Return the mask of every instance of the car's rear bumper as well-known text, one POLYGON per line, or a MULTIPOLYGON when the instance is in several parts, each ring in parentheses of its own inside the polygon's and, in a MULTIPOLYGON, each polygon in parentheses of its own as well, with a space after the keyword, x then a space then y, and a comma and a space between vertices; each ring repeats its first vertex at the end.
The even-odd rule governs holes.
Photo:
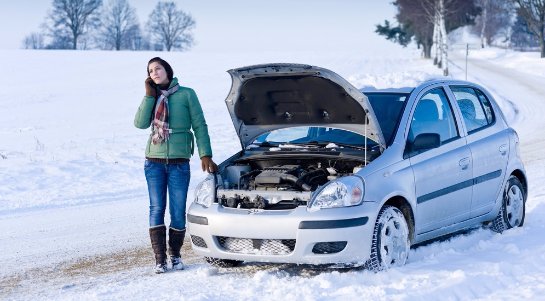
POLYGON ((202 256, 243 261, 289 263, 318 264, 340 263, 357 264, 362 264, 369 259, 375 217, 371 208, 365 213, 362 206, 344 208, 324 209, 314 212, 308 212, 304 206, 292 210, 256 211, 227 208, 214 204, 209 208, 205 208, 199 205, 192 204, 188 212, 188 232, 191 236, 192 246, 195 252, 202 256))

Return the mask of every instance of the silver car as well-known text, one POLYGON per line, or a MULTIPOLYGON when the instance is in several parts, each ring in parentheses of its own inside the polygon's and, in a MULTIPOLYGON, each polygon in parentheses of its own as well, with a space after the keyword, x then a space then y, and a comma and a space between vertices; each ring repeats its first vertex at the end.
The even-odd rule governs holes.
POLYGON ((411 88, 360 91, 332 71, 314 66, 294 64, 267 64, 228 70, 232 78, 232 85, 226 103, 243 149, 222 163, 217 174, 209 175, 195 190, 195 199, 187 212, 188 229, 194 251, 212 264, 224 267, 238 266, 243 261, 316 264, 348 264, 378 270, 405 264, 412 245, 482 224, 498 232, 523 225, 528 183, 519 150, 519 139, 516 132, 510 128, 492 96, 481 86, 468 82, 443 79, 428 81, 411 88))

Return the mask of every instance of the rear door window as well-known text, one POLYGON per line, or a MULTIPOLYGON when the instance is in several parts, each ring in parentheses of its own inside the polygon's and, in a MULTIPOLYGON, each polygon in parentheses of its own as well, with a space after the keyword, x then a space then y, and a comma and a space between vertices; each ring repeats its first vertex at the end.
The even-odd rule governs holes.
POLYGON ((474 89, 476 92, 483 107, 485 115, 487 119, 488 124, 492 124, 495 120, 495 117, 493 111, 492 106, 490 102, 483 92, 477 89, 474 89))
POLYGON ((490 102, 482 92, 473 88, 467 87, 462 87, 450 86, 451 89, 456 99, 461 112, 468 133, 470 134, 488 126, 494 122, 494 114, 490 102))

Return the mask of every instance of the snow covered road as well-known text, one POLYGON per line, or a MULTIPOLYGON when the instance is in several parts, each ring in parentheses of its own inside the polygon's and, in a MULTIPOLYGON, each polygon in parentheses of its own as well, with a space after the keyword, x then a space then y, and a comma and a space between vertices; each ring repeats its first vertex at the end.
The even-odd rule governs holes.
POLYGON ((27 270, 38 266, 45 261, 49 264, 57 264, 70 260, 118 251, 120 245, 129 250, 146 244, 148 238, 145 232, 135 230, 147 227, 146 213, 147 207, 145 203, 137 201, 140 199, 127 199, 120 201, 58 208, 24 212, 16 214, 0 216, 0 226, 3 230, 0 234, 0 241, 2 245, 2 274, 10 273, 27 270), (56 244, 56 248, 51 246, 56 244))

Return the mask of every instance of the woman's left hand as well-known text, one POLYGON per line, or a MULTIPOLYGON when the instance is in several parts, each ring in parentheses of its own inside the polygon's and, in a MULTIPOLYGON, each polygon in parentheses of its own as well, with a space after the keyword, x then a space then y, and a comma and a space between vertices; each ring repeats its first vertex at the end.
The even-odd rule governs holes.
POLYGON ((204 156, 201 158, 201 162, 202 170, 206 172, 213 173, 217 171, 217 166, 209 156, 204 156))

